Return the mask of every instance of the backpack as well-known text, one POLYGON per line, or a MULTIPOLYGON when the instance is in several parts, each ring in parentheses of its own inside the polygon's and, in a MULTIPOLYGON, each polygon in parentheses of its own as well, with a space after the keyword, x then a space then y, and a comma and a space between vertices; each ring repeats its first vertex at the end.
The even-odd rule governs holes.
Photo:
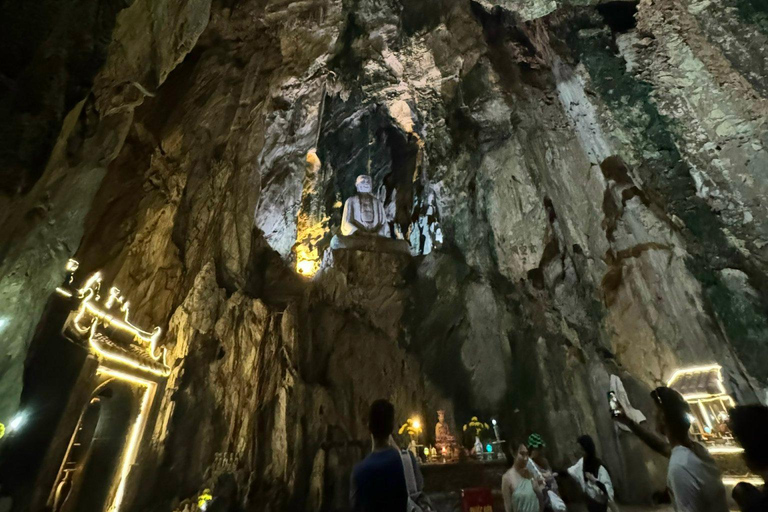
POLYGON ((407 512, 434 512, 435 510, 431 503, 425 494, 418 489, 413 464, 409 450, 400 450, 400 455, 404 471, 408 495, 407 512))

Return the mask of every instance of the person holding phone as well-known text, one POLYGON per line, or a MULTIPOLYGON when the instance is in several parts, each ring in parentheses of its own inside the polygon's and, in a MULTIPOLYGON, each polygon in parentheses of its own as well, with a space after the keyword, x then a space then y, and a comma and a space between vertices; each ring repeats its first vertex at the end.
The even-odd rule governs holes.
POLYGON ((729 512, 725 488, 722 482, 722 476, 714 460, 705 447, 691 439, 689 432, 692 420, 690 406, 680 393, 668 387, 659 387, 650 393, 656 407, 656 425, 658 431, 665 439, 654 433, 628 418, 620 406, 614 414, 614 420, 626 426, 652 449, 670 459, 667 477, 667 485, 672 497, 677 512, 729 512))

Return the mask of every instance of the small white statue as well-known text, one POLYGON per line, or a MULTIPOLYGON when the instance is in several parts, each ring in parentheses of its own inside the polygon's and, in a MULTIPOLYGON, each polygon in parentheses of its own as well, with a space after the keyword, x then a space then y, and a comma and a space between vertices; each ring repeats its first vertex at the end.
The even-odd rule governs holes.
POLYGON ((386 212, 383 204, 379 198, 372 194, 372 181, 369 175, 359 175, 356 180, 357 194, 347 199, 344 205, 341 228, 342 236, 361 235, 359 234, 386 237, 390 235, 386 212))

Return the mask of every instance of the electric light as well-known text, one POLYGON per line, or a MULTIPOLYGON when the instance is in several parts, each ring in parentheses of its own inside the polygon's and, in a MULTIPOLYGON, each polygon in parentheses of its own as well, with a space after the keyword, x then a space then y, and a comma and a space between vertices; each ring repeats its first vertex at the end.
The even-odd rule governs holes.
POLYGON ((493 451, 493 448, 491 444, 487 444, 486 447, 487 452, 490 453, 493 451))
MULTIPOLYGON (((111 287, 103 308, 98 303, 100 298, 99 293, 102 282, 102 276, 100 272, 95 272, 86 281, 82 287, 75 291, 81 302, 72 321, 72 325, 76 331, 85 334, 89 332, 89 345, 96 353, 105 359, 115 361, 161 376, 168 376, 170 372, 165 363, 166 350, 157 347, 162 331, 158 326, 151 332, 145 331, 134 325, 129 321, 129 302, 124 299, 117 287, 111 287), (137 342, 148 345, 147 350, 150 356, 157 361, 162 359, 161 363, 164 369, 160 370, 148 366, 138 359, 111 351, 101 345, 95 337, 97 327, 99 323, 129 334, 137 342), (120 310, 123 314, 123 319, 118 318, 110 313, 111 308, 116 302, 122 304, 120 310), (89 316, 88 321, 84 322, 85 316, 89 316)), ((55 289, 59 294, 69 298, 73 297, 73 293, 68 290, 59 287, 55 289)), ((77 269, 79 265, 75 259, 67 262, 67 269, 71 272, 77 269)))
POLYGON ((762 478, 758 477, 723 477, 722 482, 726 485, 735 485, 741 482, 749 483, 756 486, 760 486, 764 483, 762 478))
POLYGON ((302 259, 297 261, 297 272, 302 275, 310 277, 314 275, 317 270, 316 266, 318 266, 316 262, 311 260, 306 259, 302 259))
POLYGON ((497 425, 497 421, 494 419, 492 419, 492 425, 495 426, 497 425))
POLYGON ((714 370, 721 370, 721 366, 718 364, 709 364, 711 365, 706 365, 695 367, 680 368, 676 370, 673 373, 672 377, 668 380, 667 385, 668 387, 672 387, 672 383, 682 374, 686 374, 702 372, 706 372, 714 370))
POLYGON ((709 415, 706 410, 701 401, 698 401, 698 406, 703 418, 704 418, 706 424, 705 431, 707 428, 711 431, 713 427, 711 422, 709 418, 709 415))
POLYGON ((18 412, 9 423, 8 430, 11 432, 19 430, 24 424, 26 421, 26 414, 23 412, 18 412))
POLYGON ((56 292, 65 297, 70 298, 73 296, 70 292, 60 287, 55 288, 56 292))
POLYGON ((717 364, 711 364, 702 366, 682 368, 677 369, 667 383, 667 387, 673 387, 674 382, 678 380, 681 376, 717 370, 718 375, 716 381, 720 393, 691 393, 682 396, 687 400, 708 399, 717 399, 722 398, 718 395, 727 395, 723 399, 727 398, 733 403, 732 397, 728 396, 723 383, 722 372, 722 367, 717 364))
POLYGON ((421 428, 421 424, 419 419, 417 418, 413 420, 413 428, 416 430, 420 430, 421 428))
POLYGON ((69 258, 65 266, 65 270, 69 272, 75 272, 79 267, 79 263, 77 260, 69 258))
POLYGON ((713 454, 734 454, 743 453, 744 449, 740 447, 732 446, 714 446, 710 448, 709 447, 708 451, 713 454))
POLYGON ((122 363, 135 368, 140 369, 159 376, 167 377, 170 373, 170 369, 164 363, 162 369, 158 369, 147 366, 139 361, 123 355, 111 351, 105 348, 97 341, 96 335, 96 323, 94 323, 89 337, 89 344, 94 351, 105 359, 122 363))
MULTIPOLYGON (((127 480, 137 458, 140 444, 148 423, 150 406, 157 388, 156 382, 138 376, 130 370, 122 371, 104 365, 105 361, 117 363, 161 377, 166 377, 171 373, 165 362, 166 350, 157 348, 162 331, 159 327, 155 327, 150 333, 131 323, 129 319, 129 304, 116 287, 110 288, 106 299, 101 303, 102 274, 96 271, 85 282, 80 289, 56 287, 56 292, 67 298, 77 297, 80 301, 69 324, 70 328, 84 337, 87 335, 89 348, 97 355, 102 364, 97 368, 96 373, 127 382, 143 388, 138 412, 126 438, 116 479, 117 486, 111 503, 107 510, 111 512, 118 512, 125 497, 127 480), (140 357, 115 350, 103 342, 108 338, 98 331, 104 326, 128 334, 134 342, 145 346, 150 357, 159 363, 152 366, 140 357), (114 315, 116 306, 119 305, 120 316, 114 315)), ((72 283, 73 279, 72 273, 80 266, 76 260, 69 260, 66 267, 70 274, 68 283, 72 283)), ((14 420, 16 429, 25 419, 20 417, 19 421, 14 420)))
POLYGON ((122 503, 124 497, 127 478, 132 466, 136 459, 139 443, 146 425, 147 415, 151 397, 154 393, 156 385, 154 382, 123 372, 106 367, 100 366, 97 370, 97 374, 105 374, 125 381, 142 386, 146 389, 143 394, 140 408, 124 450, 119 476, 120 480, 112 504, 108 510, 111 512, 118 512, 122 503))

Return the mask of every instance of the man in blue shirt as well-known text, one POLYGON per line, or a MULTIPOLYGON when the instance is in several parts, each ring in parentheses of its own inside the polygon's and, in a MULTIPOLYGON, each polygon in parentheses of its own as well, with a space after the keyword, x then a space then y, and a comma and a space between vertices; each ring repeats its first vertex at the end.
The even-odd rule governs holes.
POLYGON ((354 512, 405 512, 407 507, 408 493, 401 454, 397 448, 390 444, 390 437, 394 429, 394 406, 387 400, 382 399, 374 401, 370 408, 368 425, 373 439, 373 452, 354 467, 351 479, 351 507, 354 512))

